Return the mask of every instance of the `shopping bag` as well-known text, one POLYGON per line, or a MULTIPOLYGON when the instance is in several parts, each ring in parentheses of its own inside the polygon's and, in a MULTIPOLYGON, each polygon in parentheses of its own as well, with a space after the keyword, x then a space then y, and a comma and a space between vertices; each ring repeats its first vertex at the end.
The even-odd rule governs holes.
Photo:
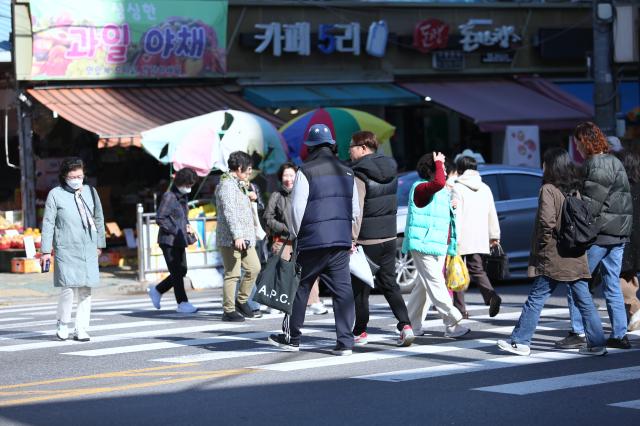
POLYGON ((447 256, 446 277, 446 283, 448 288, 453 291, 466 291, 470 283, 470 279, 467 267, 465 263, 460 255, 447 256))
POLYGON ((256 292, 253 299, 256 302, 289 314, 291 314, 294 299, 299 285, 301 272, 300 267, 296 264, 297 258, 297 243, 294 244, 290 261, 282 258, 282 254, 284 250, 285 244, 283 244, 279 252, 268 259, 266 264, 258 276, 256 282, 256 292))
POLYGON ((495 244, 490 249, 490 254, 484 257, 484 268, 488 278, 492 281, 499 281, 507 279, 509 276, 509 269, 508 258, 500 244, 495 244))
POLYGON ((372 288, 374 287, 374 276, 379 267, 367 257, 362 246, 357 246, 355 252, 350 255, 350 272, 356 277, 372 288))
POLYGON ((251 202, 252 213, 253 217, 256 239, 260 241, 265 239, 267 235, 265 231, 263 229, 260 223, 257 206, 257 202, 251 202))

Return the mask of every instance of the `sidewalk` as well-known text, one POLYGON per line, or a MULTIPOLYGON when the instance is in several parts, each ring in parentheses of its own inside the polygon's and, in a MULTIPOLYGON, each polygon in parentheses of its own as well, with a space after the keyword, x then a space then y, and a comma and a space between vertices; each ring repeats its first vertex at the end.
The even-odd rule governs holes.
MULTIPOLYGON (((9 305, 18 301, 23 302, 27 299, 37 299, 56 298, 59 294, 61 289, 53 287, 53 274, 24 274, 0 273, 0 306, 9 305)), ((93 294, 97 296, 122 296, 138 294, 145 294, 146 285, 137 281, 137 270, 125 270, 115 267, 113 268, 101 268, 101 282, 99 287, 94 288, 93 294)))

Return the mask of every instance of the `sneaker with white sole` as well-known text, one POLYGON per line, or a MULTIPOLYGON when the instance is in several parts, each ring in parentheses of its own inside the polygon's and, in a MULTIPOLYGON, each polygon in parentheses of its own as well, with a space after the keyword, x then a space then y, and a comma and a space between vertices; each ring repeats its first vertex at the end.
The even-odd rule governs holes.
POLYGON ((352 350, 347 348, 341 344, 337 344, 331 351, 332 354, 338 356, 348 356, 352 355, 352 350))
POLYGON ((511 343, 504 340, 497 340, 497 344, 500 350, 518 355, 525 356, 529 356, 531 351, 528 345, 513 343, 512 341, 511 343))
POLYGON ((147 288, 147 292, 150 298, 153 305, 156 309, 160 309, 161 307, 160 303, 162 296, 162 294, 156 289, 155 285, 151 285, 147 288))
POLYGON ((189 314, 197 312, 198 309, 189 302, 181 302, 178 306, 176 310, 178 313, 182 313, 189 314))
POLYGON ((56 335, 58 339, 63 341, 68 339, 69 337, 69 330, 67 324, 60 321, 58 321, 57 326, 56 335))
POLYGON ((405 325, 401 331, 400 337, 398 339, 396 343, 398 347, 407 347, 411 345, 415 339, 415 336, 412 327, 409 325, 405 325))
POLYGON ((271 334, 268 338, 268 342, 272 345, 284 351, 291 352, 299 352, 299 343, 292 343, 287 340, 285 334, 271 334))
POLYGON ((90 341, 90 337, 88 333, 84 330, 78 329, 76 329, 73 338, 75 341, 86 342, 90 341))
POLYGON ((587 347, 580 347, 578 353, 583 355, 596 356, 602 356, 607 354, 607 350, 605 346, 601 346, 587 347))
POLYGON ((328 310, 321 301, 313 304, 312 303, 309 307, 310 311, 315 315, 323 315, 328 313, 328 310))
POLYGON ((367 344, 368 344, 368 334, 365 332, 364 332, 357 336, 354 336, 354 346, 363 346, 367 344))
POLYGON ((628 330, 629 332, 633 331, 640 330, 640 310, 637 310, 631 317, 628 324, 628 330))
POLYGON ((446 326, 444 336, 448 338, 456 338, 461 337, 465 335, 470 332, 470 329, 466 327, 462 326, 458 324, 456 324, 452 326, 446 326))

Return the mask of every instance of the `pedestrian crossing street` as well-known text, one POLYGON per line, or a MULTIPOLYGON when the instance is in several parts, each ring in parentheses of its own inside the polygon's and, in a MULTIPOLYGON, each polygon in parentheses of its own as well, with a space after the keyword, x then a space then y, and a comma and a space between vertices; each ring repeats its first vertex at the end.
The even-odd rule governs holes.
MULTIPOLYGON (((55 303, 45 303, 0 307, 0 359, 15 363, 39 358, 44 352, 52 361, 89 363, 95 362, 97 366, 118 362, 149 366, 203 363, 207 368, 248 369, 267 374, 289 375, 292 381, 319 376, 359 381, 363 383, 415 383, 444 379, 458 375, 546 365, 542 378, 509 382, 510 375, 502 375, 504 383, 465 389, 477 392, 512 395, 529 395, 556 391, 603 386, 619 382, 640 379, 640 365, 619 365, 594 371, 594 359, 580 355, 575 351, 553 351, 553 342, 566 334, 568 327, 568 313, 566 308, 551 307, 543 311, 530 358, 498 352, 495 340, 508 337, 520 314, 520 306, 504 304, 501 315, 489 319, 486 306, 469 305, 471 319, 463 321, 473 332, 459 340, 444 339, 442 321, 432 311, 422 325, 427 334, 408 348, 396 348, 395 320, 386 304, 371 304, 370 336, 368 345, 354 350, 353 356, 337 357, 330 354, 335 338, 332 315, 316 316, 308 314, 300 353, 284 353, 269 345, 266 339, 270 333, 279 332, 282 314, 270 314, 241 323, 224 323, 220 321, 222 310, 220 298, 200 296, 190 300, 201 310, 195 315, 176 314, 168 297, 162 310, 154 310, 146 297, 116 300, 94 300, 89 342, 59 341, 55 338, 55 303), (586 371, 574 374, 563 374, 564 368, 555 368, 554 364, 569 361, 584 364, 586 371)), ((628 334, 634 348, 625 351, 612 349, 606 359, 640 351, 640 332, 628 334)), ((640 410, 640 399, 605 404, 620 409, 640 410)), ((607 326, 606 312, 601 312, 603 323, 607 326)))

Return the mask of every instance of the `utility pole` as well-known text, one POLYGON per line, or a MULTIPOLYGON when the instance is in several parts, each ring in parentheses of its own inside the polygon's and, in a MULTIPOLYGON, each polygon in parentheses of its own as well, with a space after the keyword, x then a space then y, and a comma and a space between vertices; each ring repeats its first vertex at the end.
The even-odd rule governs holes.
POLYGON ((23 214, 23 224, 24 228, 37 226, 36 219, 35 190, 35 169, 32 140, 32 118, 31 105, 23 93, 19 98, 17 110, 18 114, 19 126, 20 153, 21 185, 22 210, 23 214))
POLYGON ((611 49, 612 41, 613 6, 611 0, 593 0, 593 60, 594 90, 595 122, 606 135, 615 135, 616 125, 616 97, 615 84, 612 72, 612 53, 611 49))

